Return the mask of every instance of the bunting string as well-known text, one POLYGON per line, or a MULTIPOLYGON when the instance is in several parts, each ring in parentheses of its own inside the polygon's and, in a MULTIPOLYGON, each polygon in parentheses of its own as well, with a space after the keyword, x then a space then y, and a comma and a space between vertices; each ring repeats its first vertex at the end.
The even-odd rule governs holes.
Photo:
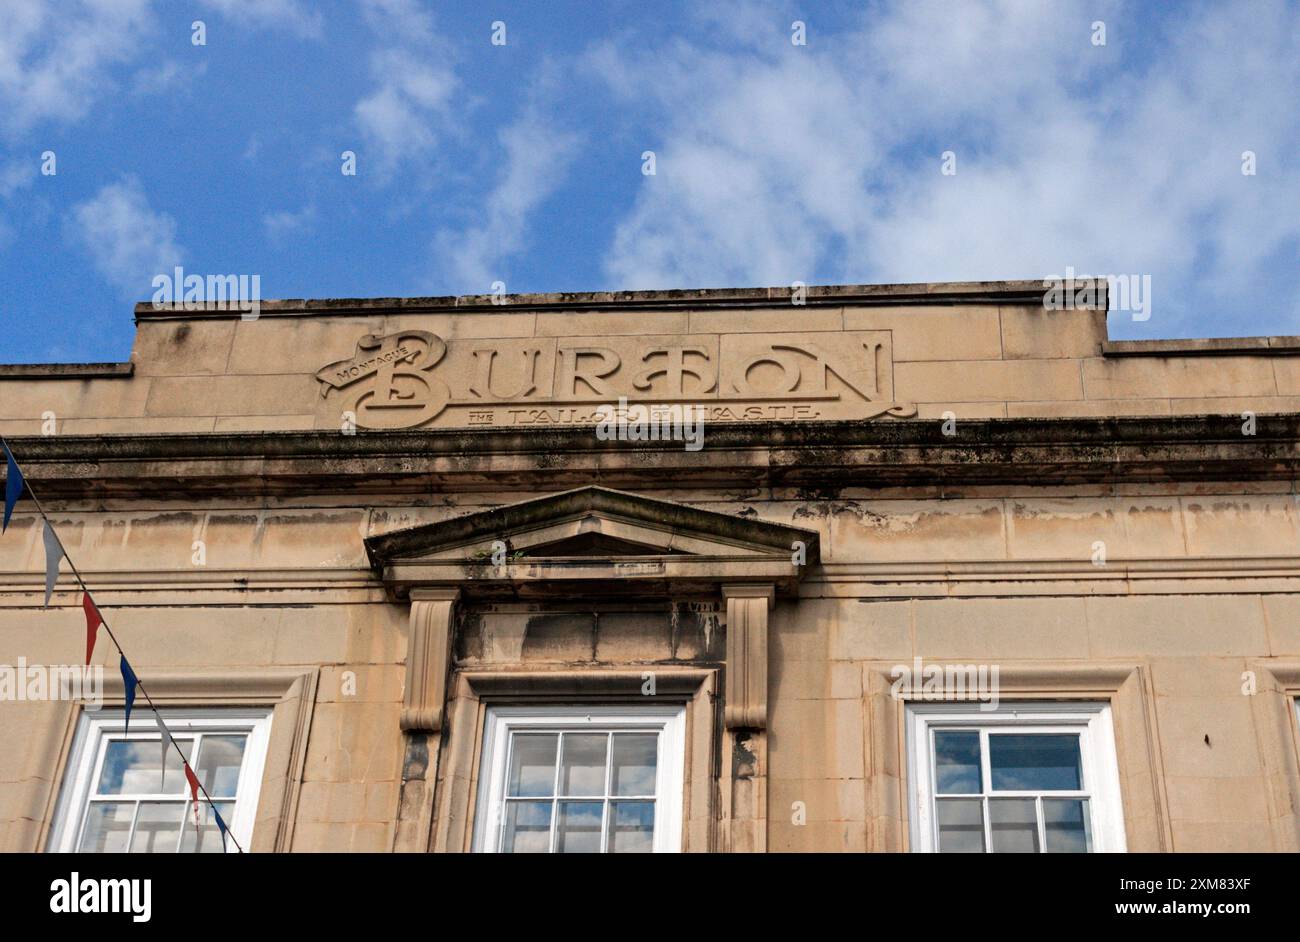
POLYGON ((89 588, 66 549, 30 484, 25 478, 6 441, 0 435, 0 444, 6 459, 5 499, 1 534, 7 530, 14 507, 25 492, 33 502, 44 525, 43 539, 46 555, 45 607, 48 607, 58 574, 60 560, 66 560, 83 594, 82 604, 87 621, 86 664, 90 663, 101 626, 119 654, 125 693, 125 724, 129 735, 130 714, 135 702, 137 687, 152 712, 161 740, 161 776, 165 787, 166 758, 169 744, 180 758, 190 793, 196 829, 195 851, 199 847, 198 830, 201 826, 199 807, 200 794, 214 817, 219 830, 224 852, 228 839, 241 854, 244 850, 221 816, 213 800, 191 767, 185 754, 166 726, 145 685, 132 668, 120 643, 97 605, 89 588))

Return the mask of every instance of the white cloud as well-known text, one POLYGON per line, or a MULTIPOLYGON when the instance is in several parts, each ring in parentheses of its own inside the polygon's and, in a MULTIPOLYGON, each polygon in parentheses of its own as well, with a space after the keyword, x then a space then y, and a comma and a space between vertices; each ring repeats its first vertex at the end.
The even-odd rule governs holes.
POLYGON ((176 244, 176 222, 170 215, 152 209, 138 180, 129 177, 103 187, 95 196, 74 206, 67 220, 69 240, 79 244, 89 255, 96 269, 126 297, 137 300, 145 299, 152 295, 151 281, 158 274, 172 274, 174 267, 181 264, 184 250, 176 244))
POLYGON ((30 186, 37 178, 37 155, 34 154, 26 160, 11 160, 0 162, 0 250, 7 248, 12 242, 15 236, 15 228, 5 219, 4 202, 19 191, 30 186))
POLYGON ((0 4, 0 128, 10 135, 18 135, 47 120, 70 122, 83 117, 95 101, 112 90, 111 68, 137 55, 152 25, 148 0, 84 0, 59 4, 45 0, 7 0, 0 4))
POLYGON ((458 288, 466 293, 487 293, 493 281, 505 279, 503 261, 524 247, 528 218, 561 184, 578 142, 577 136, 560 128, 554 118, 533 104, 519 120, 501 132, 500 140, 505 152, 505 167, 493 188, 483 200, 474 224, 461 231, 442 230, 434 242, 443 268, 455 278, 458 288))
POLYGON ((207 73, 208 63, 205 59, 193 64, 184 64, 171 58, 153 66, 147 66, 136 71, 133 76, 131 92, 136 95, 152 95, 185 89, 196 79, 203 77, 207 73))
MULTIPOLYGON (((1088 55, 1087 47, 1072 60, 1055 55, 1015 77, 989 78, 998 70, 973 65, 958 77, 984 107, 991 136, 987 153, 967 150, 957 177, 942 179, 926 172, 904 174, 883 215, 861 235, 860 248, 879 267, 906 279, 1022 276, 1061 272, 1067 264, 1084 271, 1163 274, 1168 298, 1178 281, 1244 286, 1271 246, 1300 236, 1300 174, 1277 159, 1300 142, 1295 112, 1282 105, 1300 79, 1300 14, 1264 3, 1244 17, 1228 8, 1208 8, 1180 23, 1162 58, 1121 71, 1103 70, 1100 85, 1076 85, 1077 62, 1088 55), (1275 161, 1269 175, 1242 177, 1240 151, 1256 147, 1275 161)), ((979 114, 942 99, 937 107, 953 121, 979 114)), ((989 36, 982 50, 1022 61, 1013 48, 991 48, 989 36)), ((1052 23, 1030 29, 1030 37, 1055 37, 1052 23)), ((1121 23, 1111 20, 1111 39, 1121 23)), ((1053 51, 1051 40, 1037 46, 1053 51)))
POLYGON ((440 63, 427 61, 419 54, 403 49, 382 49, 371 55, 371 70, 380 86, 355 106, 355 117, 368 145, 373 148, 382 167, 389 168, 402 161, 423 156, 432 150, 437 140, 435 128, 447 115, 446 109, 456 85, 452 70, 440 63))
MULTIPOLYGON (((47 121, 70 123, 83 118, 96 103, 109 96, 119 86, 114 70, 141 57, 153 44, 149 41, 159 28, 152 0, 0 0, 0 130, 10 137, 20 135, 47 121)), ((299 0, 204 0, 206 6, 240 24, 255 27, 282 27, 304 36, 319 37, 322 33, 323 15, 299 0)), ((187 68, 169 60, 134 71, 131 89, 139 94, 164 90, 187 79, 187 68)), ((189 47, 188 25, 184 34, 175 40, 189 47)), ((202 74, 205 64, 188 71, 188 77, 202 74)))
POLYGON ((875 201, 865 187, 865 169, 880 158, 872 126, 845 117, 863 113, 864 91, 828 57, 757 60, 747 56, 727 56, 682 48, 670 57, 648 55, 643 65, 657 71, 646 85, 673 117, 665 136, 651 132, 633 149, 656 151, 656 175, 641 178, 641 193, 630 215, 619 225, 607 268, 614 286, 631 288, 694 285, 776 284, 807 279, 832 237, 851 232, 875 201))
MULTIPOLYGON (((1262 264, 1300 241, 1300 121, 1292 99, 1300 81, 1300 10, 1277 0, 1244 6, 1199 5, 1155 25, 1113 4, 1008 2, 981 5, 913 2, 870 7, 846 34, 825 36, 810 17, 808 47, 795 48, 779 29, 767 44, 674 41, 654 49, 633 38, 592 50, 585 66, 631 108, 649 100, 652 112, 635 111, 645 137, 634 148, 657 150, 657 176, 644 178, 635 204, 619 222, 603 267, 613 287, 786 284, 794 280, 855 282, 1040 277, 1072 267, 1081 272, 1153 274, 1160 331, 1178 330, 1174 311, 1160 302, 1183 296, 1182 314, 1255 291, 1262 264), (1241 150, 1259 154, 1259 175, 1241 176, 1241 150), (1108 46, 1091 46, 1090 23, 1106 20, 1108 46), (957 151, 958 175, 940 175, 940 153, 957 151)), ((743 4, 740 21, 753 24, 753 5, 743 4)))
POLYGON ((12 160, 0 164, 0 199, 6 199, 19 190, 29 185, 36 179, 37 171, 38 155, 33 154, 28 160, 12 160))
MULTIPOLYGON (((525 249, 529 218, 561 184, 576 148, 578 136, 563 128, 562 104, 556 97, 559 69, 544 61, 532 78, 518 117, 496 134, 502 155, 498 173, 475 176, 478 167, 488 165, 469 156, 473 167, 457 166, 463 185, 454 199, 439 203, 440 214, 455 213, 468 220, 461 227, 443 225, 432 238, 432 279, 466 292, 487 292, 493 281, 506 280, 505 261, 525 249), (490 179, 485 194, 470 196, 478 179, 490 179)), ((433 19, 422 6, 409 0, 362 0, 363 17, 378 42, 370 53, 370 68, 377 86, 355 105, 354 116, 366 146, 358 152, 359 162, 368 159, 382 180, 391 176, 402 164, 409 189, 427 195, 419 180, 435 175, 449 141, 461 142, 467 114, 475 105, 455 71, 455 50, 437 35, 433 19)))
POLYGON ((310 205, 295 213, 287 211, 264 214, 262 218, 263 227, 270 241, 278 245, 282 244, 291 237, 301 233, 311 232, 317 217, 316 207, 310 205))
POLYGON ((320 11, 311 8, 298 0, 204 0, 204 4, 239 24, 263 27, 281 27, 305 37, 317 38, 323 34, 323 19, 320 11))
POLYGON ((378 86, 355 105, 354 117, 380 176, 387 176, 399 163, 427 158, 436 147, 440 132, 451 125, 450 105, 459 84, 450 61, 450 49, 435 36, 431 17, 419 6, 409 0, 364 0, 362 7, 365 20, 382 44, 370 52, 370 71, 378 86))

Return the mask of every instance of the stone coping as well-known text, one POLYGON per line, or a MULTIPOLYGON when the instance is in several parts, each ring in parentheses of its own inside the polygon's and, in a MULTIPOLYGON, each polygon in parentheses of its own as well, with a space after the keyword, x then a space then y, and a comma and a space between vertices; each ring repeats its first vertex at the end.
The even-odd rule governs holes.
MULTIPOLYGON (((507 313, 538 309, 580 310, 593 309, 624 310, 689 308, 693 309, 771 306, 775 302, 789 304, 793 289, 789 286, 759 288, 689 289, 461 296, 261 300, 258 316, 305 316, 397 314, 462 310, 507 313)), ((806 306, 1010 303, 1041 300, 1045 291, 1041 280, 863 285, 806 286, 806 306)), ((200 307, 189 311, 168 306, 157 308, 150 302, 139 302, 134 309, 136 320, 238 318, 247 316, 241 310, 200 307)))
POLYGON ((1250 337, 1155 340, 1102 341, 1102 354, 1107 357, 1142 356, 1182 356, 1246 354, 1300 355, 1300 336, 1260 336, 1250 337))
POLYGON ((63 379, 110 379, 114 378, 129 379, 134 373, 134 364, 130 362, 103 362, 101 363, 11 364, 0 364, 0 380, 63 379))

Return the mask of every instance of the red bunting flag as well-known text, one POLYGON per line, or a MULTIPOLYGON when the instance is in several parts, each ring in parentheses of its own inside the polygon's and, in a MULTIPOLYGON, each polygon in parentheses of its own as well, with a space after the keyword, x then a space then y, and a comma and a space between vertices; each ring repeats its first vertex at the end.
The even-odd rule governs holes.
POLYGON ((195 774, 191 768, 188 762, 184 762, 184 771, 190 788, 192 799, 191 807, 194 817, 196 832, 201 828, 201 820, 198 795, 199 783, 195 774))
POLYGON ((102 619, 90 595, 86 593, 83 598, 83 606, 87 620, 87 633, 86 664, 89 666, 96 641, 98 627, 102 624, 102 619))

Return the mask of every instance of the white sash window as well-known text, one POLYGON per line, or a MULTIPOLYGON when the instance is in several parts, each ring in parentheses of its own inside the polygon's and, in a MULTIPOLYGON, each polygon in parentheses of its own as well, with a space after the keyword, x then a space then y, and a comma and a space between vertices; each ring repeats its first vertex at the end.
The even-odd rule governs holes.
POLYGON ((1119 783, 1109 705, 1101 703, 1003 703, 994 711, 981 710, 979 704, 945 703, 914 703, 908 706, 908 745, 913 849, 923 852, 1109 852, 1126 850, 1119 783))
POLYGON ((674 852, 680 850, 684 754, 684 706, 550 706, 542 707, 495 707, 488 710, 474 848, 483 852, 597 853, 674 852))
MULTIPOLYGON (((82 714, 72 749, 50 842, 50 850, 86 852, 222 852, 222 841, 214 816, 200 791, 196 829, 190 791, 179 755, 169 746, 165 751, 151 712, 136 705, 128 733, 121 709, 82 714)), ((167 710, 162 711, 163 720, 231 832, 247 850, 255 817, 271 721, 270 710, 167 710)), ((235 846, 227 841, 226 852, 235 852, 235 846)))

